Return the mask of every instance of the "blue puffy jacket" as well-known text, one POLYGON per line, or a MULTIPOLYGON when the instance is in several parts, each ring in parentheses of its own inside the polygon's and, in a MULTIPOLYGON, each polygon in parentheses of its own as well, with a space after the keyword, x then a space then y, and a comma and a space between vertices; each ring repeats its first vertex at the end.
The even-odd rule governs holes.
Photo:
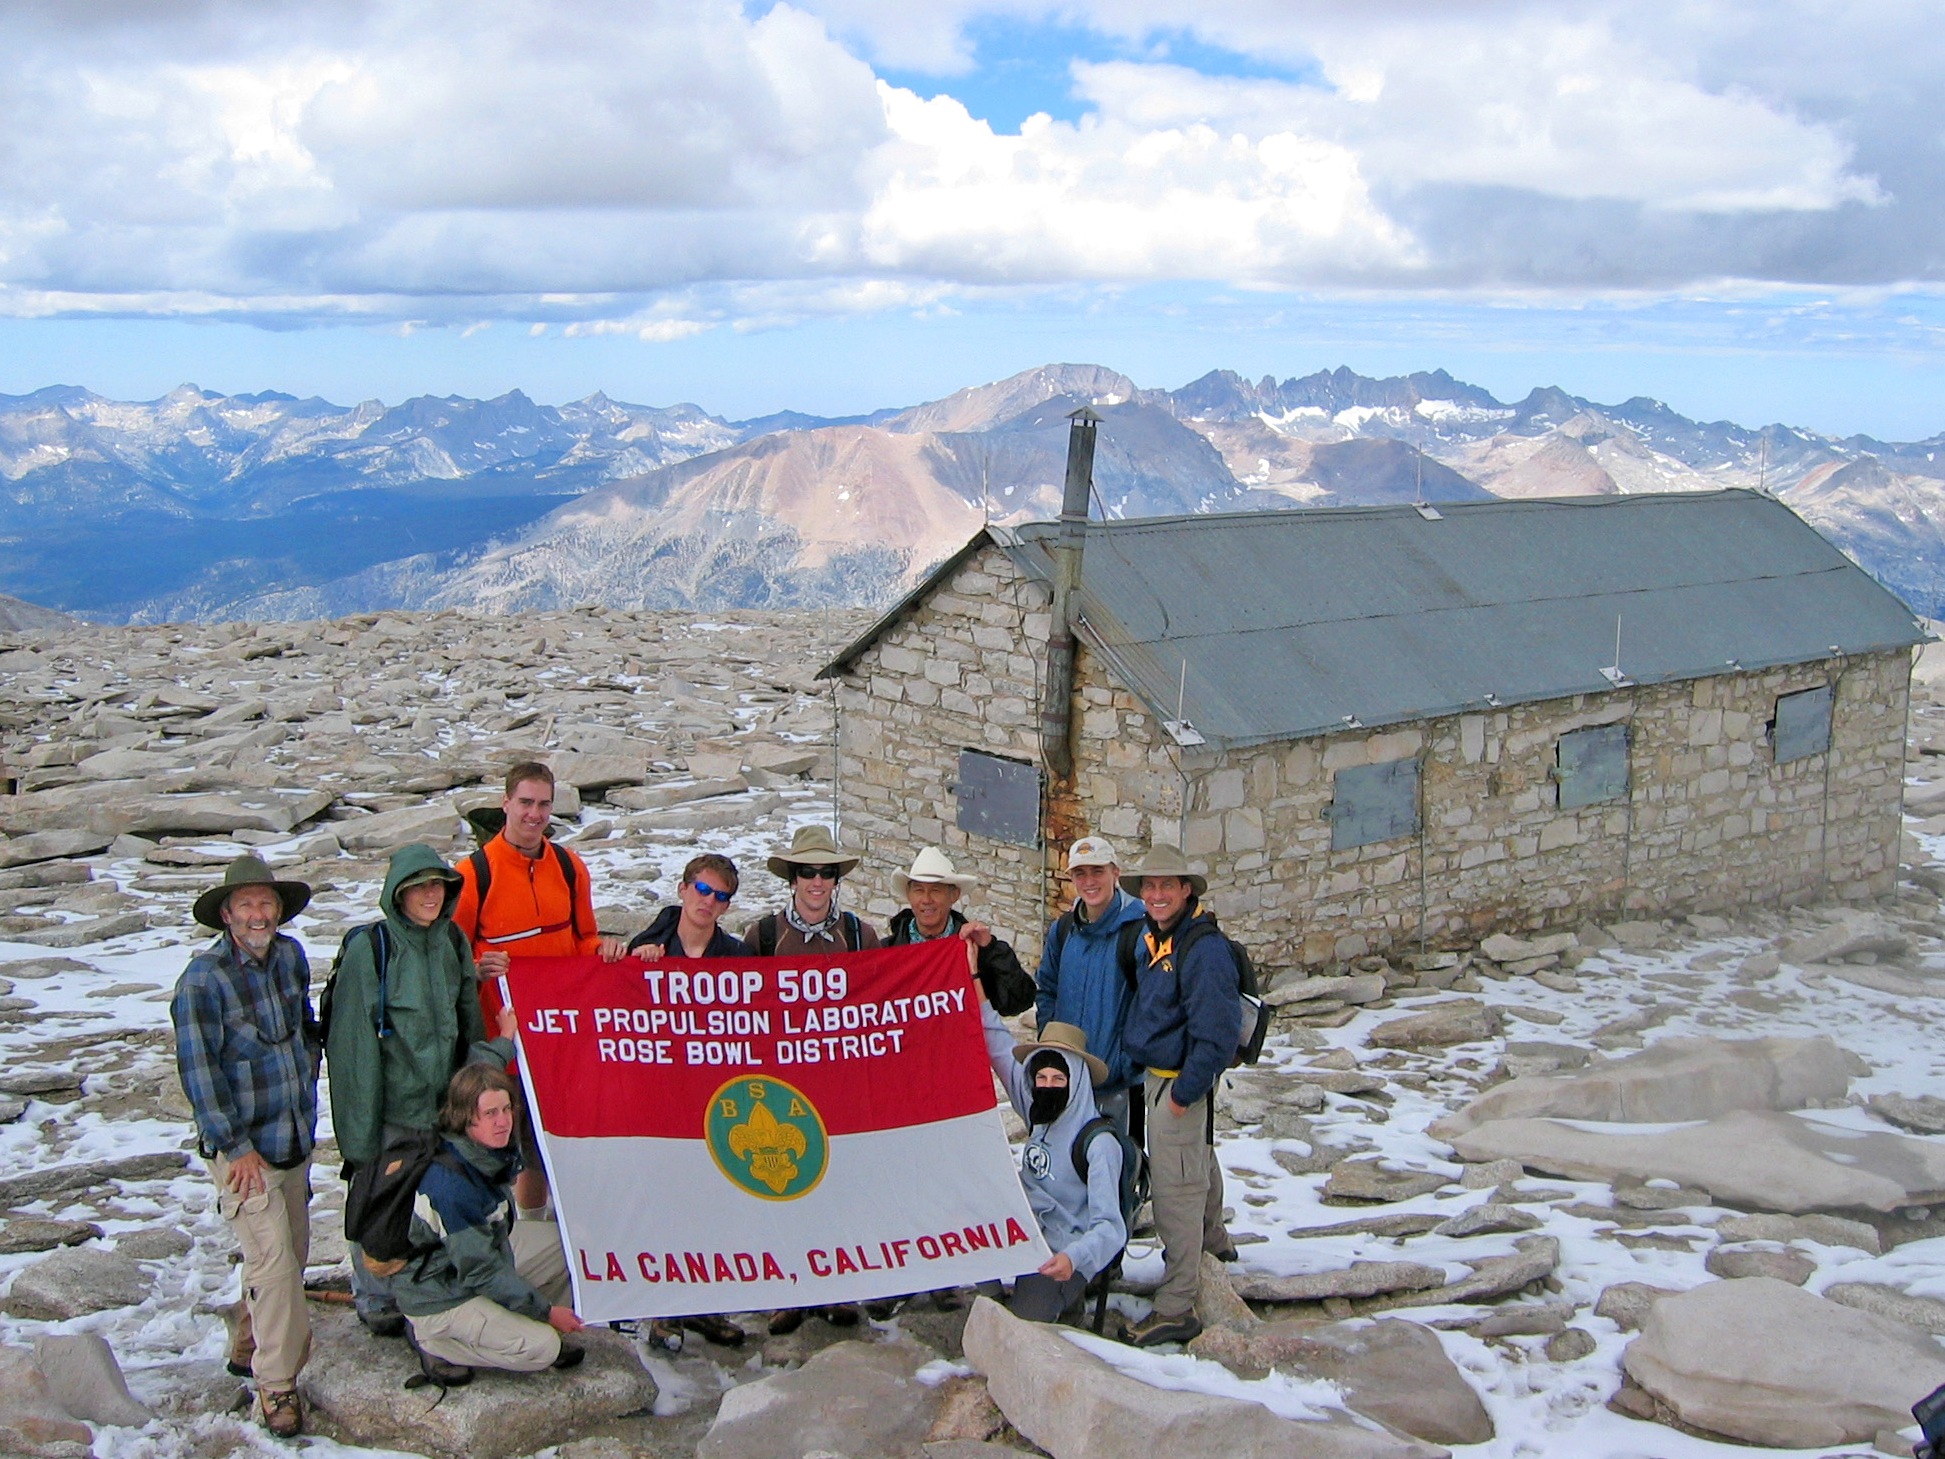
POLYGON ((1054 1020, 1073 1024, 1084 1030, 1088 1051, 1102 1059, 1109 1069, 1109 1079, 1095 1090, 1100 1095, 1138 1083, 1142 1069, 1130 1060, 1123 1048, 1123 1031, 1133 991, 1117 961, 1117 937, 1123 925, 1142 922, 1146 914, 1141 902, 1118 889, 1103 916, 1089 922, 1076 917, 1057 961, 1053 954, 1058 921, 1049 927, 1045 938, 1037 980, 1036 1019, 1039 1028, 1054 1020))

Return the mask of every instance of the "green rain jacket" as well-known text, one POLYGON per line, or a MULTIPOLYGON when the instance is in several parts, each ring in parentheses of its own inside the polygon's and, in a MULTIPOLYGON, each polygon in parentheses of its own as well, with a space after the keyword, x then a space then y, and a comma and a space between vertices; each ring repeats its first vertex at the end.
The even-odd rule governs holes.
POLYGON ((461 884, 454 874, 438 919, 428 928, 413 924, 396 904, 398 886, 418 872, 451 869, 431 847, 414 843, 393 854, 380 898, 388 942, 386 1020, 390 1033, 381 1039, 374 1015, 378 992, 374 937, 365 933, 353 934, 337 975, 326 1047, 333 1128, 342 1158, 354 1167, 376 1158, 383 1146, 385 1126, 432 1130, 451 1075, 465 1062, 509 1063, 514 1052, 511 1040, 488 1039, 477 990, 477 972, 470 950, 449 921, 461 884))

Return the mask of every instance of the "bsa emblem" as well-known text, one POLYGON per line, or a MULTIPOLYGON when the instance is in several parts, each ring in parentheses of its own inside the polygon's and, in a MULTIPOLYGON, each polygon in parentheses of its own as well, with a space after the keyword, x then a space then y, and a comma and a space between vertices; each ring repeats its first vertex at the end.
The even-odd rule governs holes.
POLYGON ((781 1080, 759 1077, 739 1077, 722 1085, 711 1098, 705 1120, 705 1138, 716 1165, 733 1184, 759 1199, 785 1201, 807 1195, 820 1181, 828 1163, 828 1138, 820 1115, 802 1092, 781 1080))
POLYGON ((1023 1153, 1022 1162, 1027 1174, 1034 1178, 1045 1178, 1051 1170, 1051 1157, 1046 1145, 1037 1141, 1027 1145, 1023 1153))

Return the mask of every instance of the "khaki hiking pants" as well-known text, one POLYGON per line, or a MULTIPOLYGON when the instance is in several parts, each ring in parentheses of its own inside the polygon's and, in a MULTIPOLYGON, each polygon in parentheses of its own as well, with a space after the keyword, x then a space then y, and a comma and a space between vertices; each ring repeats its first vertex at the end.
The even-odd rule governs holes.
POLYGON ((1230 1240, 1223 1223, 1223 1181, 1211 1139, 1209 1096, 1177 1115, 1167 1106, 1174 1080, 1148 1073, 1144 1087, 1146 1149, 1149 1157, 1153 1219, 1164 1248, 1165 1277, 1153 1300, 1156 1312, 1172 1320, 1192 1313, 1199 1293, 1202 1253, 1227 1249, 1230 1240))
POLYGON ((243 1252, 242 1281, 247 1317, 255 1345, 251 1368, 260 1389, 274 1392, 292 1389, 309 1353, 311 1337, 302 1281, 309 1250, 309 1159, 287 1171, 265 1166, 265 1190, 245 1199, 227 1187, 230 1162, 221 1154, 206 1163, 218 1187, 218 1210, 235 1235, 243 1252))
MULTIPOLYGON (((425 1352, 455 1364, 520 1372, 536 1371, 550 1367, 561 1351, 561 1337, 549 1324, 516 1314, 484 1297, 474 1297, 444 1312, 408 1317, 415 1340, 425 1352)), ((521 1221, 514 1224, 510 1237, 518 1273, 545 1296, 551 1305, 566 1305, 571 1292, 558 1224, 550 1221, 521 1221)))

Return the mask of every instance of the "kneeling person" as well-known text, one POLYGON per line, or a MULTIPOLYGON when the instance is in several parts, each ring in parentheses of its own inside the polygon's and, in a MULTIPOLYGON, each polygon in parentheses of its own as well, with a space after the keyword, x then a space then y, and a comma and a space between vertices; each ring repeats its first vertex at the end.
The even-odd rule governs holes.
POLYGON ((1129 1238, 1121 1207, 1122 1147, 1107 1125, 1097 1129, 1085 1149, 1086 1173, 1084 1178, 1072 1159, 1076 1140, 1098 1114, 1092 1087, 1109 1076, 1105 1063, 1085 1051, 1085 1034, 1075 1026, 1057 1022, 1046 1025, 1039 1043, 1020 1044, 1004 1026, 989 1002, 981 1008, 990 1062, 1029 1131, 1021 1160, 1021 1177, 1030 1206, 1054 1255, 1037 1270, 1017 1278, 1010 1306, 1015 1315, 1031 1321, 1055 1322, 1080 1304, 1089 1282, 1117 1258, 1129 1238))
POLYGON ((392 1283, 427 1378, 449 1387, 469 1382, 475 1366, 523 1372, 575 1366, 585 1353, 562 1338, 584 1326, 569 1306, 569 1280, 558 1227, 553 1221, 514 1221, 512 1181, 518 1169, 513 1082, 499 1067, 470 1063, 452 1077, 439 1118, 445 1142, 421 1181, 411 1230, 414 1245, 437 1245, 423 1261, 410 1261, 392 1283))

